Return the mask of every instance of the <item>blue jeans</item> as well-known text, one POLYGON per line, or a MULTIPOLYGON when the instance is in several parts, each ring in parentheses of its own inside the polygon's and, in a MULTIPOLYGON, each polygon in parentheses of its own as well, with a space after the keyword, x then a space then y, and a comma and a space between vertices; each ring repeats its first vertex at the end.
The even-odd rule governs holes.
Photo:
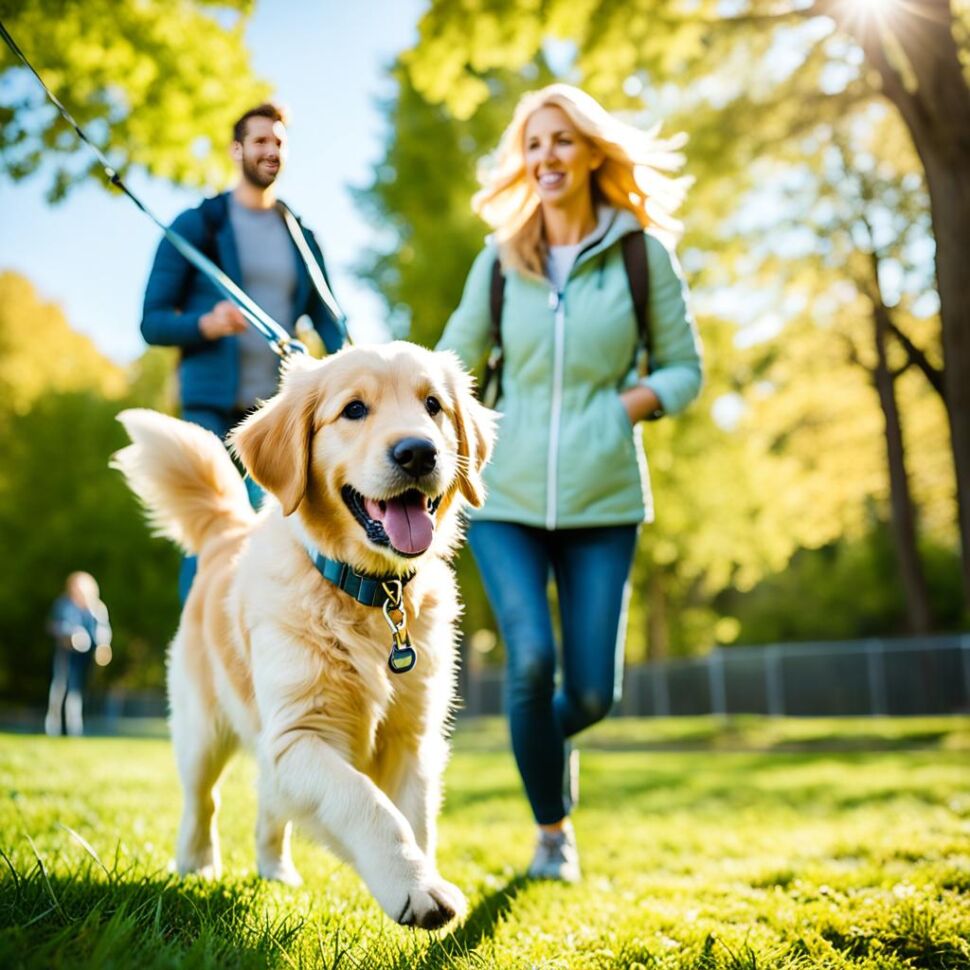
POLYGON ((45 722, 46 734, 59 737, 66 729, 69 735, 80 736, 83 732, 83 695, 87 677, 94 651, 93 646, 88 652, 82 653, 55 643, 52 678, 49 690, 49 704, 45 722))
MULTIPOLYGON (((213 433, 223 441, 231 429, 244 418, 247 412, 238 411, 228 412, 206 408, 183 408, 182 419, 196 424, 213 433)), ((190 591, 197 567, 197 556, 183 556, 180 567, 178 586, 180 603, 184 604, 190 591)), ((254 508, 259 508, 265 493, 247 474, 244 479, 250 501, 254 508)))
POLYGON ((567 783, 567 739, 605 717, 620 695, 628 581, 639 528, 631 525, 550 531, 507 522, 476 520, 469 526, 469 542, 503 638, 507 655, 506 695, 513 751, 536 822, 551 825, 569 814, 572 805, 567 783), (560 685, 556 687, 556 648, 547 590, 551 572, 557 587, 562 634, 562 665, 560 685))

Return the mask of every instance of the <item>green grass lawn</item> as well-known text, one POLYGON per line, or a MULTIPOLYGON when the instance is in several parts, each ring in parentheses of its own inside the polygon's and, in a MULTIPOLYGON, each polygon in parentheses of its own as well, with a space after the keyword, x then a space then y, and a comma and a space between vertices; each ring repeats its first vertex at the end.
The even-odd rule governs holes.
POLYGON ((575 816, 585 878, 579 886, 527 883, 518 874, 531 855, 532 827, 502 729, 493 722, 463 726, 457 736, 440 830, 439 869, 469 895, 470 916, 452 931, 432 935, 401 929, 385 918, 354 873, 320 848, 298 839, 294 855, 306 883, 300 891, 263 883, 255 879, 252 834, 255 822, 254 764, 241 756, 226 775, 221 822, 226 877, 216 885, 176 878, 168 872, 181 799, 168 743, 160 739, 58 739, 0 734, 0 968, 121 967, 558 968, 580 970, 599 968, 970 967, 970 721, 963 719, 888 721, 616 721, 591 732, 582 761, 582 799, 575 816))

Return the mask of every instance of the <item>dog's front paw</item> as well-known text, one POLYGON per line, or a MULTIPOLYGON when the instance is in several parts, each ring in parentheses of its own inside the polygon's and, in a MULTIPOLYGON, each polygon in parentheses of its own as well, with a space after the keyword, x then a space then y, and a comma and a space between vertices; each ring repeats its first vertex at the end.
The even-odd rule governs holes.
POLYGON ((429 930, 435 930, 445 925, 455 918, 463 916, 467 908, 465 897, 457 887, 435 875, 426 879, 410 890, 406 903, 397 918, 399 924, 429 930))

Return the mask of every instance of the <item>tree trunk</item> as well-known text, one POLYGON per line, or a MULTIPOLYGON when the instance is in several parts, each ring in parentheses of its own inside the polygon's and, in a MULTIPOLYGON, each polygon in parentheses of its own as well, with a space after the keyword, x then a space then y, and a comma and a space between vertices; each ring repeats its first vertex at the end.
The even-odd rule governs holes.
MULTIPOLYGON (((970 145, 957 169, 954 165, 935 161, 926 163, 927 179, 930 188, 934 230, 937 248, 936 263, 943 339, 945 396, 955 467, 962 554, 965 604, 970 605, 970 275, 967 270, 970 251, 970 145)), ((970 117, 967 122, 970 134, 970 117)))
POLYGON ((970 94, 952 31, 954 19, 949 0, 911 0, 885 5, 885 25, 906 58, 916 85, 907 82, 884 43, 884 34, 869 18, 849 17, 854 5, 820 0, 816 9, 835 17, 859 41, 868 62, 880 73, 884 95, 900 110, 925 169, 936 248, 936 266, 943 340, 945 393, 955 468, 963 566, 964 602, 970 606, 970 275, 966 271, 970 242, 970 94))
POLYGON ((890 487, 892 525, 897 557, 905 594, 909 629, 915 634, 927 634, 931 627, 931 614, 928 593, 918 552, 915 515, 905 464, 904 446, 900 418, 895 395, 894 378, 887 361, 886 344, 889 328, 889 315, 885 305, 875 301, 873 317, 877 362, 873 375, 884 417, 890 487))
POLYGON ((651 563, 647 587, 646 634, 648 660, 652 662, 666 659, 669 654, 669 629, 667 611, 667 601, 659 567, 651 563))

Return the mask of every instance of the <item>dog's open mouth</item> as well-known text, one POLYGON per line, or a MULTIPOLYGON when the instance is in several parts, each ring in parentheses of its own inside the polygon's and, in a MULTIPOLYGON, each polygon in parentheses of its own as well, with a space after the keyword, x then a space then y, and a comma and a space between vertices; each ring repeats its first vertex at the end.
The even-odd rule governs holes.
POLYGON ((434 514, 441 500, 441 495, 433 499, 416 489, 410 489, 396 496, 385 499, 373 499, 365 497, 348 484, 342 487, 342 497, 350 510, 366 532, 368 540, 377 545, 390 547, 396 552, 404 556, 416 556, 425 552, 432 543, 435 526, 434 514))

